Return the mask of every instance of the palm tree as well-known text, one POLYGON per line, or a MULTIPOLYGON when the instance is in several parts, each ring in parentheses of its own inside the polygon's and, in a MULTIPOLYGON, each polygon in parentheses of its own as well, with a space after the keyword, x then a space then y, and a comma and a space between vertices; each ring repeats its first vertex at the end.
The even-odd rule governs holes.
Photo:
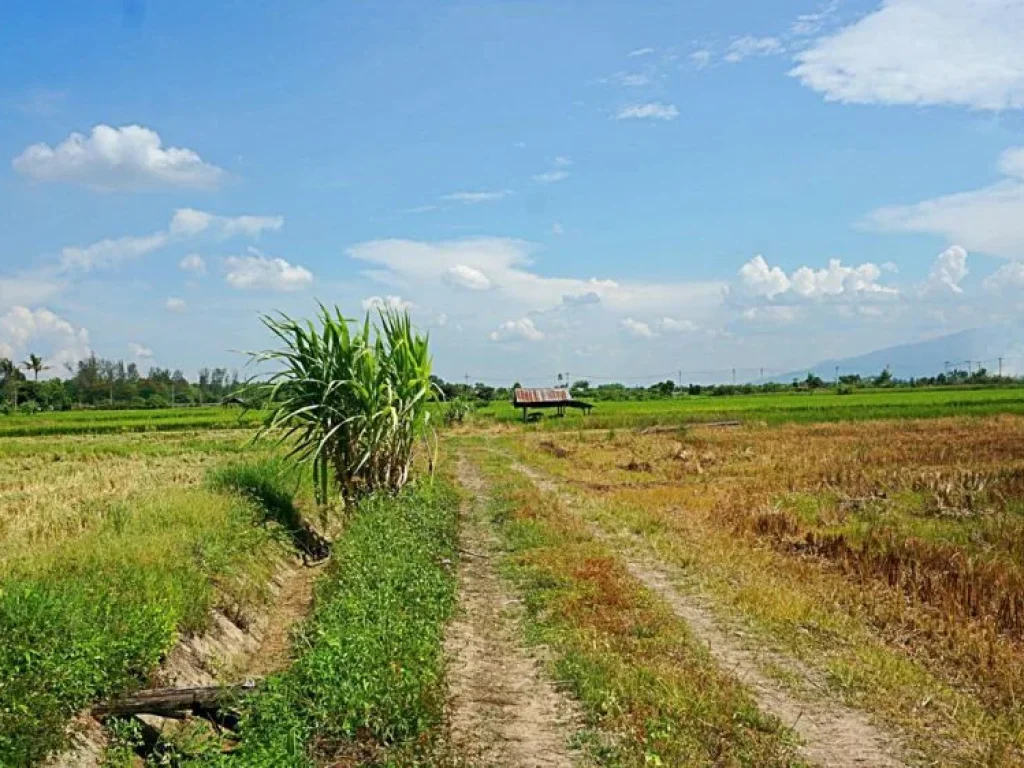
POLYGON ((44 362, 42 358, 35 354, 30 354, 28 359, 22 363, 22 366, 25 370, 34 372, 34 380, 38 382, 38 376, 41 372, 50 368, 50 367, 43 364, 44 362))
POLYGON ((17 407, 17 383, 18 367, 8 358, 0 358, 0 375, 2 375, 5 385, 11 383, 12 387, 14 406, 17 407))

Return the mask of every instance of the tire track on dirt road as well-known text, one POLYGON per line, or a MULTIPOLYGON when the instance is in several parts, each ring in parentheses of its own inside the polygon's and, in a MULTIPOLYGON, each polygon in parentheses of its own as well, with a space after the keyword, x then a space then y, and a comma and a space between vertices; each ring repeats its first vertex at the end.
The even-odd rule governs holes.
POLYGON ((459 458, 456 469, 458 481, 468 494, 461 509, 460 541, 464 552, 458 571, 459 609, 446 634, 445 645, 449 682, 449 715, 452 746, 457 756, 471 766, 538 768, 579 765, 583 758, 567 746, 571 736, 577 731, 581 717, 571 701, 542 676, 539 661, 528 654, 519 640, 514 600, 504 586, 492 558, 498 548, 494 534, 482 517, 488 494, 486 482, 464 456, 459 458))
MULTIPOLYGON (((631 575, 666 602, 677 616, 686 622, 692 632, 708 649, 712 657, 750 689, 760 709, 777 717, 802 739, 801 755, 814 764, 838 768, 901 768, 905 765, 900 756, 904 751, 894 736, 873 725, 863 713, 835 701, 821 699, 807 700, 793 696, 761 671, 765 662, 782 669, 814 687, 823 690, 824 684, 813 671, 795 659, 765 649, 756 653, 739 644, 722 629, 713 614, 697 600, 676 590, 672 585, 665 567, 625 553, 615 546, 614 538, 591 521, 583 520, 592 534, 618 551, 631 575)), ((540 472, 507 456, 510 467, 525 476, 541 491, 554 495, 570 509, 579 512, 577 501, 554 481, 540 472)))

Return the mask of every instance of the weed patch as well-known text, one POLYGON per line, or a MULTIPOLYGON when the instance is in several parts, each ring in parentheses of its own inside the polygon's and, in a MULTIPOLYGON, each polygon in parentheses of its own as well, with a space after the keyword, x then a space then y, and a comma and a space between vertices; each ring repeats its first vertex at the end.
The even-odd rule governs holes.
POLYGON ((381 495, 362 501, 343 535, 335 542, 332 559, 317 591, 315 612, 296 638, 297 660, 289 670, 269 680, 245 702, 239 749, 219 758, 224 765, 307 766, 316 760, 376 764, 430 750, 433 734, 443 720, 443 627, 454 606, 457 499, 451 488, 439 482, 421 482, 395 496, 381 495))
POLYGON ((198 631, 204 626, 211 608, 218 606, 237 615, 259 597, 255 585, 266 582, 269 534, 254 526, 250 506, 229 497, 202 491, 180 491, 136 499, 107 516, 103 524, 64 546, 35 557, 11 561, 0 588, 0 765, 30 765, 62 745, 66 720, 91 701, 140 686, 181 632, 198 631))

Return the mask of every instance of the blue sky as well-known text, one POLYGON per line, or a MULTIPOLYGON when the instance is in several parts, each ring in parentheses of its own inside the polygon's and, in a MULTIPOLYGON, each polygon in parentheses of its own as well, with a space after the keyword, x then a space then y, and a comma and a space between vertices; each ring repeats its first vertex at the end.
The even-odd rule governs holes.
POLYGON ((308 315, 316 297, 358 314, 382 301, 406 306, 435 342, 436 369, 447 377, 549 381, 555 372, 632 380, 684 369, 693 380, 718 378, 730 368, 783 370, 980 325, 1021 320, 1024 263, 1024 7, 1022 0, 890 0, 886 2, 498 2, 424 3, 132 2, 5 4, 0 22, 0 356, 40 352, 61 364, 95 353, 184 369, 242 362, 234 350, 259 348, 266 340, 255 317, 274 308, 308 315))

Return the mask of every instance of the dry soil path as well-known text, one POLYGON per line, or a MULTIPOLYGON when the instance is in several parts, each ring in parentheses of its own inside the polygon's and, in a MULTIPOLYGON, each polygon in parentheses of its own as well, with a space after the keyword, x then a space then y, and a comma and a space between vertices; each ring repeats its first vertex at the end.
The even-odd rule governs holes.
MULTIPOLYGON (((839 768, 898 768, 904 764, 900 756, 903 751, 896 738, 872 724, 864 713, 827 698, 804 699, 792 695, 762 671, 765 662, 785 670, 811 688, 823 690, 824 684, 815 673, 797 660, 766 649, 752 650, 738 643, 703 603, 674 589, 664 565, 640 558, 617 547, 631 575, 661 597, 707 648, 714 659, 749 687, 762 711, 773 714, 794 731, 803 742, 801 753, 806 760, 817 765, 839 768)), ((510 466, 531 480, 539 490, 557 495, 570 509, 578 509, 576 500, 551 479, 534 469, 510 460, 510 466)), ((605 532, 587 520, 590 531, 597 537, 614 546, 616 542, 605 532)))
POLYGON ((517 614, 521 608, 505 587, 495 565, 496 543, 493 531, 484 517, 488 487, 473 466, 463 456, 457 463, 457 479, 468 493, 461 512, 460 539, 464 554, 458 568, 459 608, 447 631, 445 644, 449 681, 449 712, 452 746, 459 759, 469 765, 526 768, 579 765, 581 757, 567 746, 578 725, 580 716, 570 701, 543 676, 539 659, 529 654, 519 639, 521 635, 517 614))

